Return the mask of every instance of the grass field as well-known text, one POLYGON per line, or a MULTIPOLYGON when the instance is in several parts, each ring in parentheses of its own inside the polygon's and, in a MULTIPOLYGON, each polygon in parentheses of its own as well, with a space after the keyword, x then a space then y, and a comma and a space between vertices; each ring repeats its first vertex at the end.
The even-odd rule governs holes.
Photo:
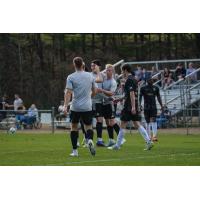
MULTIPOLYGON (((128 166, 200 166, 200 135, 169 134, 159 134, 159 143, 156 143, 151 151, 144 151, 144 141, 138 133, 128 134, 126 136, 127 141, 119 151, 113 151, 101 147, 97 149, 97 153, 95 157, 91 156, 87 148, 79 147, 79 157, 75 158, 69 157, 69 153, 71 153, 71 144, 69 135, 65 133, 53 134, 42 133, 38 134, 34 133, 22 133, 18 132, 14 135, 10 135, 3 133, 0 134, 0 166, 74 166, 128 166)), ((82 138, 80 138, 81 143, 82 138)))

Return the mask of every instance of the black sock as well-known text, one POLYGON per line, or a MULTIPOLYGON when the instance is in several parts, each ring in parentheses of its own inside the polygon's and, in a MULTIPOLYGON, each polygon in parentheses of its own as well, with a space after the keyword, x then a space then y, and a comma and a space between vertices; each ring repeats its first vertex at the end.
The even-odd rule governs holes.
POLYGON ((107 126, 108 136, 109 134, 109 139, 114 139, 113 127, 111 126, 107 126))
POLYGON ((73 149, 77 149, 77 145, 78 135, 78 131, 71 131, 70 135, 71 139, 71 141, 73 149))
POLYGON ((94 130, 90 129, 88 130, 87 131, 87 139, 92 139, 93 141, 93 131, 94 130))
POLYGON ((102 138, 102 123, 101 122, 97 122, 96 124, 97 138, 102 138))
POLYGON ((120 128, 118 124, 116 122, 113 127, 117 135, 119 134, 120 128))

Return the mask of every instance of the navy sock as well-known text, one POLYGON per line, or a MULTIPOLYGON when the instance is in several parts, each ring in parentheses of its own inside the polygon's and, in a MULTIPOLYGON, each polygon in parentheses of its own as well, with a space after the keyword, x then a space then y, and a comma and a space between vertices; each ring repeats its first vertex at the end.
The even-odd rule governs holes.
POLYGON ((109 139, 114 139, 113 127, 111 126, 107 126, 108 136, 109 134, 109 139))
POLYGON ((90 129, 88 130, 87 131, 87 139, 92 139, 93 141, 93 131, 94 130, 90 129))
POLYGON ((120 128, 118 124, 116 122, 113 127, 117 135, 119 134, 120 128))
POLYGON ((78 131, 71 131, 70 135, 71 139, 71 141, 73 149, 77 149, 77 145, 78 135, 78 131))
POLYGON ((101 122, 97 122, 96 127, 97 134, 97 138, 102 138, 102 128, 103 130, 102 123, 101 122))

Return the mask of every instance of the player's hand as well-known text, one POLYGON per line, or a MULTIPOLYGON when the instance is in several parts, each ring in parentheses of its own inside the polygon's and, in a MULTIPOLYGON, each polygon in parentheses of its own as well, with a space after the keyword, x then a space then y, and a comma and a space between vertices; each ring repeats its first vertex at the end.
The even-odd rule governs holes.
POLYGON ((131 112, 133 115, 136 114, 136 109, 132 107, 131 112))
POLYGON ((103 91, 103 89, 99 88, 95 89, 97 90, 97 93, 102 93, 103 91))
POLYGON ((67 107, 68 106, 63 106, 63 112, 66 116, 68 111, 67 107))

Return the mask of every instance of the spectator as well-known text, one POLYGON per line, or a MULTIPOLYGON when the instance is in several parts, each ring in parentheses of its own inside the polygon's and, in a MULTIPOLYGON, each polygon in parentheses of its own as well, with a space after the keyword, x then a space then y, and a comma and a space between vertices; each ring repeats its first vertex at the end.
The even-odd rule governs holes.
POLYGON ((15 97, 14 104, 14 110, 17 111, 19 107, 23 107, 23 101, 18 94, 15 94, 14 97, 15 97))
MULTIPOLYGON (((152 77, 158 73, 159 72, 154 65, 153 67, 152 65, 151 76, 152 77)), ((155 82, 160 78, 157 76, 155 76, 153 79, 154 83, 155 82)))
POLYGON ((28 115, 26 117, 26 123, 29 125, 33 124, 35 122, 39 119, 38 109, 36 108, 35 104, 32 104, 30 108, 28 110, 28 115))
POLYGON ((164 88, 170 85, 174 82, 173 78, 173 74, 172 73, 168 68, 164 68, 163 79, 163 83, 162 84, 163 88, 164 88))
POLYGON ((17 128, 17 129, 21 129, 20 128, 22 124, 25 120, 26 109, 24 105, 22 103, 17 109, 16 114, 17 128))
MULTIPOLYGON (((193 63, 189 63, 188 70, 187 68, 186 75, 188 75, 195 71, 195 67, 194 69, 193 65, 194 67, 193 63)), ((189 77, 189 82, 191 83, 195 83, 197 80, 197 74, 195 73, 189 77)))
POLYGON ((151 75, 149 72, 148 73, 144 67, 142 70, 142 75, 141 80, 145 82, 145 84, 150 77, 151 75))
POLYGON ((175 73, 175 81, 182 79, 186 76, 186 70, 180 62, 176 68, 175 73))
POLYGON ((137 70, 135 72, 135 77, 139 83, 140 80, 141 82, 142 76, 142 68, 139 66, 137 66, 137 70))

